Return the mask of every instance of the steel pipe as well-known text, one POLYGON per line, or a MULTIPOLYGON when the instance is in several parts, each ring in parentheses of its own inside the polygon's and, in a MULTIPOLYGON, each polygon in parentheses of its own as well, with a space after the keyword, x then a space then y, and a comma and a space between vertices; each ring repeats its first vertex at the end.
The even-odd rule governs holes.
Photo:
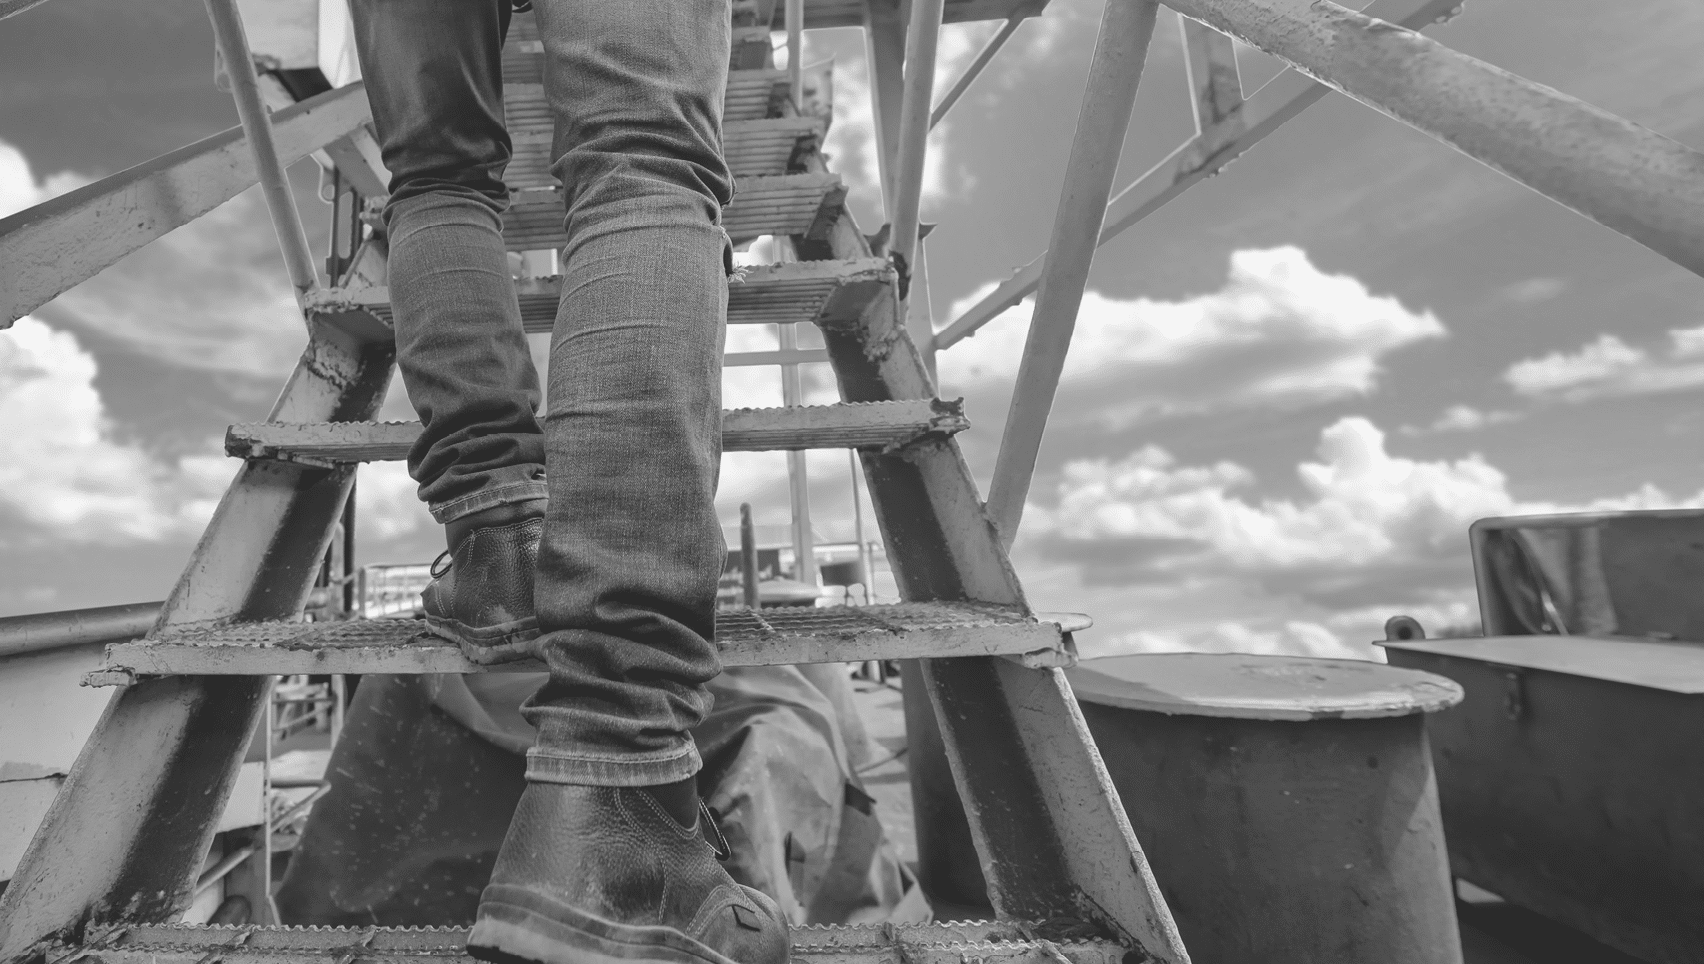
POLYGON ((1307 75, 1446 144, 1554 200, 1646 246, 1695 273, 1704 274, 1704 154, 1570 96, 1451 49, 1414 32, 1324 0, 1167 0, 1170 7, 1288 62, 1307 75))
POLYGON ((1025 20, 1026 16, 1021 13, 1013 13, 967 67, 932 112, 928 125, 931 130, 941 121, 1025 20))
POLYGON ((1107 0, 1077 124, 1033 318, 1030 325, 990 489, 988 508, 1008 549, 1016 533, 1092 263, 1158 11, 1158 0, 1107 0))
POLYGON ((234 0, 205 0, 240 120, 253 154, 260 185, 272 220, 291 283, 297 292, 298 302, 318 287, 319 281, 303 225, 274 138, 270 117, 263 103, 241 17, 234 0))
POLYGON ((0 620, 0 658, 77 646, 141 637, 151 628, 164 603, 148 602, 7 617, 0 620))

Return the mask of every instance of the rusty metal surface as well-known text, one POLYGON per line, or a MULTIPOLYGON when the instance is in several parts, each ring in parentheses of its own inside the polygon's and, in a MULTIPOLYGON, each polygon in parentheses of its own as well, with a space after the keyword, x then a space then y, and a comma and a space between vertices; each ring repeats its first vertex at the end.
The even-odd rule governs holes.
POLYGON ((1486 661, 1463 652, 1430 651, 1405 645, 1386 647, 1392 663, 1448 676, 1466 689, 1465 702, 1428 720, 1453 873, 1508 900, 1578 929, 1630 955, 1662 964, 1704 960, 1704 806, 1704 696, 1486 661))
POLYGON ((1288 62, 1319 81, 1446 144, 1554 200, 1642 244, 1695 273, 1704 273, 1704 154, 1664 136, 1563 93, 1497 68, 1410 31, 1325 0, 1166 0, 1170 7, 1288 62))
MULTIPOLYGON (((729 282, 728 324, 779 324, 816 322, 825 311, 857 311, 859 303, 875 298, 892 274, 893 268, 883 259, 866 258, 841 261, 798 262, 749 267, 729 282)), ((361 288, 327 289, 309 299, 308 310, 332 317, 350 311, 363 311, 387 326, 392 323, 388 286, 373 286, 361 288)), ((561 275, 518 279, 516 287, 524 325, 530 333, 549 333, 553 328, 561 292, 561 275)))
MULTIPOLYGON (((950 436, 969 427, 959 401, 909 400, 890 402, 729 410, 723 413, 723 451, 728 452, 852 448, 898 448, 926 438, 950 436)), ((224 448, 233 456, 331 463, 404 460, 422 430, 419 422, 332 422, 324 423, 249 423, 229 427, 224 448)), ((0 625, 0 654, 4 653, 4 628, 0 625)))
POLYGON ((1625 637, 1598 637, 1531 635, 1524 636, 1478 637, 1379 643, 1388 650, 1470 660, 1509 668, 1538 670, 1689 695, 1704 694, 1704 644, 1625 637))
MULTIPOLYGON (((45 964, 71 964, 79 960, 117 964, 190 964, 215 960, 230 964, 399 964, 473 964, 465 952, 466 928, 382 928, 276 927, 213 925, 136 925, 104 929, 80 944, 56 944, 46 947, 45 964)), ((791 960, 805 964, 967 964, 1119 964, 1127 949, 1080 926, 1073 929, 1022 922, 981 921, 913 924, 794 927, 791 960)))
MULTIPOLYGON (((816 608, 794 607, 718 613, 716 641, 723 665, 761 665, 915 658, 923 656, 1016 655, 1036 665, 1068 665, 1073 659, 1057 624, 1030 619, 1014 608, 964 603, 903 603, 873 606, 816 608)), ((90 676, 96 685, 121 685, 143 676, 186 674, 463 673, 542 670, 542 665, 529 659, 483 667, 469 661, 453 643, 423 633, 423 625, 413 620, 388 619, 331 623, 259 622, 158 633, 153 638, 109 645, 103 667, 90 676)))

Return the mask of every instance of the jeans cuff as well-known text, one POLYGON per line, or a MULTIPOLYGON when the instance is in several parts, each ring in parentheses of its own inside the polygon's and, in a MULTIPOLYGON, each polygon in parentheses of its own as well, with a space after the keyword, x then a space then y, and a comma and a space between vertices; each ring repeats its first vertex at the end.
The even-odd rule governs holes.
POLYGON ((574 752, 534 747, 527 752, 527 781, 590 786, 633 787, 663 785, 693 777, 703 765, 694 741, 688 734, 679 747, 671 750, 624 754, 574 752))
POLYGON ((429 510, 438 524, 445 524, 476 512, 502 505, 514 504, 548 499, 548 485, 544 479, 529 479, 492 486, 447 502, 429 504, 429 510))

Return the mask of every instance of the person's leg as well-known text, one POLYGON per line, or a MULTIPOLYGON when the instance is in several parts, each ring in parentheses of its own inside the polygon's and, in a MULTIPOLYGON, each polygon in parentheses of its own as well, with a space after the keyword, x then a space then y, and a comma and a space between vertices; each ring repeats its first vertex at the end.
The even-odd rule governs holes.
POLYGON ((389 241, 389 286, 401 374, 424 430, 410 453, 409 468, 435 518, 446 525, 452 566, 425 594, 428 624, 484 662, 517 656, 535 633, 530 578, 545 496, 543 439, 534 414, 540 397, 501 235, 501 215, 509 200, 502 178, 512 147, 504 126, 500 51, 510 15, 510 0, 353 0, 355 35, 385 165, 393 175, 385 215, 389 241))
POLYGON ((712 644, 715 589, 725 550, 712 502, 720 460, 720 356, 731 254, 719 217, 733 185, 721 152, 720 116, 729 52, 729 0, 535 0, 546 57, 546 87, 558 123, 556 172, 565 185, 568 235, 563 296, 553 337, 546 430, 550 493, 534 588, 550 680, 523 709, 540 734, 528 761, 528 781, 468 944, 472 955, 493 961, 592 962, 630 959, 775 964, 788 956, 787 925, 771 899, 735 883, 717 862, 699 824, 693 776, 702 765, 689 733, 711 706, 705 684, 721 669, 712 644))

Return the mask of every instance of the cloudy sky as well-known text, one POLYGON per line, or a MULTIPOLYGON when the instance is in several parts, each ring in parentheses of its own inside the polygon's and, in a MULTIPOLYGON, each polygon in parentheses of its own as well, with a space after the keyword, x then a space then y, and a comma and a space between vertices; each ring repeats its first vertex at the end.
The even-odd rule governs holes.
MULTIPOLYGON (((1364 655, 1386 616, 1407 611, 1433 627, 1475 619, 1465 528, 1482 515, 1587 507, 1655 507, 1704 502, 1698 441, 1704 437, 1704 284, 1691 274, 1368 109, 1332 94, 1233 165, 1101 250, 1014 557, 1037 607, 1091 612, 1099 623, 1081 642, 1098 652, 1182 648, 1364 655)), ((261 418, 304 340, 262 205, 251 192, 70 291, 0 337, 0 614, 161 598, 234 468, 219 452, 227 423, 261 418)), ((57 0, 0 24, 0 215, 234 125, 229 99, 213 87, 211 39, 197 0, 57 0)), ((924 218, 940 225, 928 244, 930 304, 938 327, 1044 248, 1098 16, 1098 0, 1054 0, 1045 17, 1027 24, 935 135, 924 218)), ((1690 0, 1543 0, 1468 0, 1464 15, 1433 33, 1452 46, 1578 96, 1696 147, 1704 147, 1704 8, 1690 0)), ((966 455, 986 486, 1027 322, 1027 303, 941 356, 942 394, 967 398, 966 455)), ((828 145, 866 231, 881 223, 859 32, 811 33, 806 59, 835 58, 837 118, 828 145)), ((1122 162, 1121 183, 1160 159, 1192 132, 1175 17, 1163 13, 1122 162)), ((362 471, 361 561, 425 561, 440 540, 395 465, 362 471)), ((720 500, 728 523, 751 500, 765 523, 787 518, 782 457, 729 456, 720 500)), ((844 452, 811 454, 818 538, 849 537, 850 481, 844 452)), ((743 368, 727 376, 728 405, 779 404, 776 372, 743 368)), ((953 77, 994 26, 947 27, 941 73, 953 77)), ((313 198, 318 170, 308 161, 292 171, 312 238, 323 238, 328 209, 313 198)), ((1249 91, 1277 71, 1268 57, 1240 50, 1249 91)), ((810 401, 832 400, 828 378, 812 374, 810 401)), ((763 347, 766 333, 739 331, 731 347, 763 347)), ((387 402, 386 417, 411 417, 401 394, 387 402)))

